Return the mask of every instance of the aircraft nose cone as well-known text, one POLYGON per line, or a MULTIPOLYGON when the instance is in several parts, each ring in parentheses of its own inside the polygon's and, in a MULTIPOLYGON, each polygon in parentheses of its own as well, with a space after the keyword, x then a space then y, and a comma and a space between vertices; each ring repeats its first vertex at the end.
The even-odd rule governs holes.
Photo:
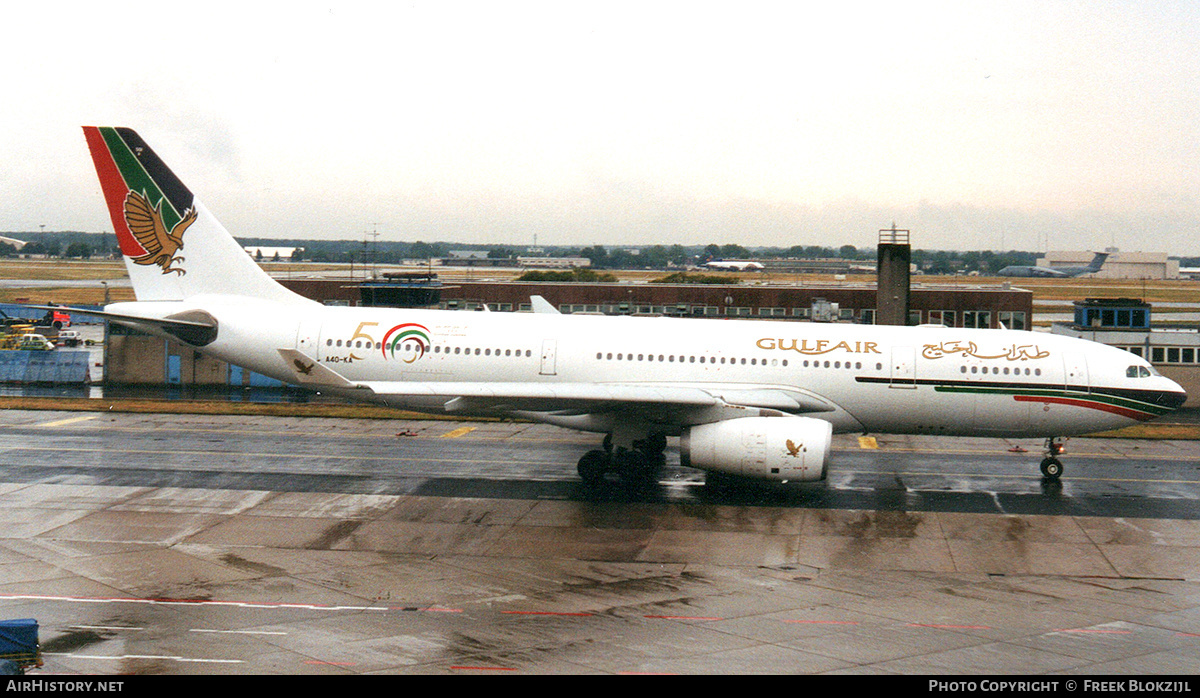
POLYGON ((1162 406, 1174 410, 1183 406, 1187 399, 1187 394, 1179 384, 1166 378, 1169 387, 1159 394, 1157 402, 1162 406))

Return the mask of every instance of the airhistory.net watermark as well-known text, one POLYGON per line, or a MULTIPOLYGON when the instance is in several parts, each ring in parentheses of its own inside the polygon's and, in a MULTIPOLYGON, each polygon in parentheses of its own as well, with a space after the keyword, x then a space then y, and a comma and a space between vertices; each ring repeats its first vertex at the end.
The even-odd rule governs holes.
POLYGON ((125 681, 70 681, 35 679, 8 679, 5 683, 5 692, 119 692, 123 690, 125 681))

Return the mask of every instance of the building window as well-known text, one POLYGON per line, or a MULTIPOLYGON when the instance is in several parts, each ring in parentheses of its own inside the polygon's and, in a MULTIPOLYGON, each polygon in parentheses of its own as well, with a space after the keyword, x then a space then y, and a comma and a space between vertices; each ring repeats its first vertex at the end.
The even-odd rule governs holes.
POLYGON ((991 315, 990 311, 963 311, 963 327, 968 328, 989 328, 991 325, 991 315))
POLYGON ((1026 317, 1024 311, 1000 311, 998 315, 1000 323, 1010 330, 1023 330, 1027 329, 1026 322, 1026 317))

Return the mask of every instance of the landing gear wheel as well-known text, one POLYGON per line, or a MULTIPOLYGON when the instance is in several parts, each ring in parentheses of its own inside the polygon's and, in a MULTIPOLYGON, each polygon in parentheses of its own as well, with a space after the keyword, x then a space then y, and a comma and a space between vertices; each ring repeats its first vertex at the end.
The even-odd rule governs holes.
POLYGON ((723 473, 715 471, 705 471, 705 487, 713 491, 725 488, 730 485, 730 478, 723 473))
POLYGON ((648 468, 648 459, 640 451, 621 449, 613 454, 613 467, 622 481, 634 481, 642 477, 648 468))
POLYGON ((649 454, 641 450, 628 450, 620 449, 614 455, 613 462, 614 468, 622 484, 632 488, 645 488, 652 487, 657 484, 663 464, 661 455, 655 454, 649 454))
POLYGON ((651 486, 657 483, 662 468, 665 464, 666 435, 659 432, 651 432, 643 438, 628 440, 628 445, 620 445, 612 432, 603 437, 602 448, 590 451, 581 458, 578 464, 578 472, 585 485, 592 487, 617 484, 635 489, 651 486))
POLYGON ((666 435, 660 432, 656 432, 650 434, 644 441, 640 443, 640 448, 649 455, 660 455, 665 451, 667 444, 667 439, 666 435))
POLYGON ((1063 472, 1063 467, 1061 462, 1056 458, 1052 456, 1044 459, 1040 465, 1040 470, 1045 478, 1051 480, 1056 480, 1060 479, 1063 472))
POLYGON ((579 475, 585 485, 594 486, 602 484, 606 473, 609 468, 609 456, 604 450, 592 450, 585 454, 578 462, 577 469, 579 475))

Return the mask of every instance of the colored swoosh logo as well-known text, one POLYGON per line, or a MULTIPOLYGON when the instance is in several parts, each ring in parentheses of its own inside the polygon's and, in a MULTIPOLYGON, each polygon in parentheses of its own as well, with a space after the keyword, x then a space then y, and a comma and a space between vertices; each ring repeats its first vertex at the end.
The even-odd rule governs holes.
POLYGON ((429 329, 417 323, 403 323, 392 328, 385 334, 381 349, 385 358, 395 358, 396 351, 403 343, 410 340, 414 341, 419 351, 412 358, 403 360, 407 363, 412 363, 421 358, 430 346, 429 329))

